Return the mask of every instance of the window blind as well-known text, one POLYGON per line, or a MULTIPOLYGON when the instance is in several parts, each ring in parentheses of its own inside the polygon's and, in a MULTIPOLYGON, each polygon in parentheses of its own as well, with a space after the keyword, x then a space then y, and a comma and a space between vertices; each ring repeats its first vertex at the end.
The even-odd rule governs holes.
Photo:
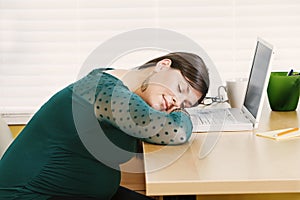
MULTIPOLYGON (((88 56, 95 48, 115 35, 135 29, 148 27, 168 29, 187 36, 199 44, 207 53, 213 61, 223 81, 233 77, 247 77, 249 72, 257 35, 264 38, 276 47, 276 51, 273 62, 273 70, 288 70, 292 68, 300 70, 300 37, 300 2, 296 0, 288 0, 284 1, 276 0, 189 0, 185 1, 175 0, 149 0, 145 1, 135 0, 113 0, 109 1, 99 0, 0 0, 0 114, 9 123, 13 124, 26 123, 42 104, 56 92, 77 79, 80 68, 88 56)), ((129 56, 114 62, 119 68, 134 66, 154 56, 149 53, 141 53, 142 56, 129 56)))

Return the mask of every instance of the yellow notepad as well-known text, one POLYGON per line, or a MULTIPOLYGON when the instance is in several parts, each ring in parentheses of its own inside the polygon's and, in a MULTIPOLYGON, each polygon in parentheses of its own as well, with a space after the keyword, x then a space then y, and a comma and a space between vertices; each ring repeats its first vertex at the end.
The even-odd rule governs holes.
POLYGON ((257 137, 258 136, 264 137, 277 140, 289 139, 288 138, 296 137, 300 136, 300 132, 299 128, 286 128, 288 129, 283 129, 271 131, 263 132, 256 133, 257 137))

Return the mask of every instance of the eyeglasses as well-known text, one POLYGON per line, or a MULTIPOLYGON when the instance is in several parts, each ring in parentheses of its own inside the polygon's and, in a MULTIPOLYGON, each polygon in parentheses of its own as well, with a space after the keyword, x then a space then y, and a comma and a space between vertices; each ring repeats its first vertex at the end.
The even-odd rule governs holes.
POLYGON ((223 103, 228 101, 229 100, 224 100, 223 96, 218 96, 214 97, 205 97, 201 103, 201 104, 206 106, 210 105, 214 103, 223 103))

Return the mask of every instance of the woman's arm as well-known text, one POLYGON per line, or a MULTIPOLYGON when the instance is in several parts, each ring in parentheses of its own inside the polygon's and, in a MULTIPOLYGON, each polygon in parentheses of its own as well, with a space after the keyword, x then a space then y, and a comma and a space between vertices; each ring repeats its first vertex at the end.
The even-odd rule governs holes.
POLYGON ((94 105, 94 111, 96 118, 100 121, 105 121, 118 128, 128 135, 138 138, 151 143, 160 144, 181 144, 187 141, 191 135, 192 129, 192 124, 188 114, 181 110, 176 110, 173 112, 169 113, 158 111, 149 106, 141 97, 132 92, 118 79, 97 69, 98 70, 94 70, 85 77, 73 84, 73 91, 89 102, 94 105))
POLYGON ((149 106, 144 100, 134 93, 130 91, 119 81, 118 84, 112 85, 107 85, 101 89, 95 100, 94 107, 96 116, 98 120, 105 120, 109 122, 131 136, 143 139, 145 141, 157 144, 181 144, 187 141, 191 135, 192 129, 192 124, 188 114, 180 110, 177 110, 169 114, 165 112, 158 111, 149 106))

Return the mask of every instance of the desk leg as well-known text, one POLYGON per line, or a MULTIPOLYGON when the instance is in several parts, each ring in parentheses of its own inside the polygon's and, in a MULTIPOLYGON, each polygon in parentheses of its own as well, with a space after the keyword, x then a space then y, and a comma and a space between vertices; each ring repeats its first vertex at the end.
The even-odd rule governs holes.
POLYGON ((163 200, 196 200, 196 196, 192 195, 187 195, 189 196, 185 195, 181 195, 183 196, 165 196, 164 195, 163 200))

